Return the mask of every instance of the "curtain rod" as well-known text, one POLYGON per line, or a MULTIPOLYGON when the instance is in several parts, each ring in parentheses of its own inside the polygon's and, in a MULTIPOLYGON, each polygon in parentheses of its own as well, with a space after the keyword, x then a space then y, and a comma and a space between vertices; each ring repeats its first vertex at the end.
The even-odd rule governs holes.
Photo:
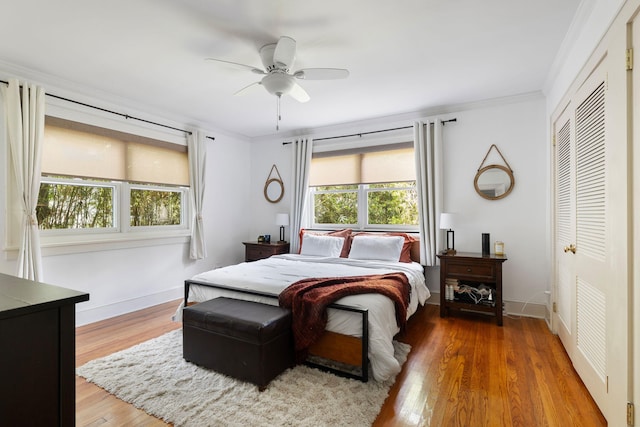
MULTIPOLYGON (((112 114, 129 119, 135 120, 143 122, 157 126, 166 128, 186 133, 186 134, 191 135, 193 132, 186 130, 140 118, 132 116, 122 113, 100 107, 78 101, 56 95, 45 92, 45 95, 50 97, 80 105, 112 114)), ((215 137, 205 136, 207 139, 215 140, 215 137)), ((8 84, 8 82, 0 79, 0 83, 8 84)))
MULTIPOLYGON (((413 128, 413 126, 404 126, 406 127, 401 127, 371 131, 352 134, 337 136, 329 137, 314 139, 314 141, 318 141, 336 139, 356 136, 361 137, 364 135, 379 133, 398 130, 409 129, 413 128)), ((442 126, 449 122, 456 122, 458 118, 453 118, 451 119, 442 121, 442 126)), ((283 145, 287 145, 292 143, 292 141, 287 141, 282 143, 283 145)))

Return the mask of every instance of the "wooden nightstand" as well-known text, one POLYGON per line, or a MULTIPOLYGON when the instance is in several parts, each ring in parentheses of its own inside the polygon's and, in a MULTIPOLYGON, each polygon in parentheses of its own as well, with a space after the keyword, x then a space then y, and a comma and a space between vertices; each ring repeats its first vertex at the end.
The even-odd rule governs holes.
POLYGON ((453 310, 464 310, 490 313, 494 315, 499 326, 503 325, 502 270, 502 265, 507 259, 505 255, 501 256, 493 254, 486 256, 476 253, 458 253, 454 255, 441 254, 437 255, 440 260, 440 317, 445 317, 453 310), (447 285, 458 287, 465 285, 477 288, 489 288, 491 296, 476 303, 472 298, 468 298, 468 294, 461 292, 447 292, 447 285))
POLYGON ((290 245, 288 242, 281 243, 277 242, 266 243, 250 242, 242 242, 245 246, 245 261, 249 262, 267 258, 274 255, 289 253, 290 245))

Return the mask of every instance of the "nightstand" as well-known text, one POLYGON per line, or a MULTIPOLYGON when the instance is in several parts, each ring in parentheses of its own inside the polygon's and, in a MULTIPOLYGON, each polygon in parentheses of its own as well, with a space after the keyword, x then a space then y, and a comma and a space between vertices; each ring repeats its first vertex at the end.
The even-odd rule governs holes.
POLYGON ((284 254, 289 253, 290 245, 287 241, 282 243, 278 242, 265 243, 253 242, 242 242, 245 246, 245 261, 249 262, 267 258, 273 255, 284 254))
POLYGON ((478 253, 458 253, 454 255, 441 254, 437 255, 440 260, 440 317, 447 317, 451 311, 473 311, 494 314, 498 325, 502 327, 503 321, 502 276, 502 264, 507 260, 506 256, 493 254, 485 256, 478 253), (483 289, 491 296, 477 300, 478 294, 471 297, 462 290, 470 287, 476 289, 483 289), (458 291, 451 290, 447 293, 447 287, 453 287, 458 291))

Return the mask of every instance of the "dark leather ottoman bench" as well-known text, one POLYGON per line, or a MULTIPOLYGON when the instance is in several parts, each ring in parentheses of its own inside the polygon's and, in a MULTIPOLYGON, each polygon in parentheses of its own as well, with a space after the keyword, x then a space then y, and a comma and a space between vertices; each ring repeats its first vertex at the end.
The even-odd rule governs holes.
POLYGON ((265 389, 269 382, 285 370, 293 365, 293 343, 291 331, 291 312, 280 307, 253 302, 221 297, 187 307, 183 310, 183 356, 186 360, 229 376, 258 385, 261 391, 265 389))

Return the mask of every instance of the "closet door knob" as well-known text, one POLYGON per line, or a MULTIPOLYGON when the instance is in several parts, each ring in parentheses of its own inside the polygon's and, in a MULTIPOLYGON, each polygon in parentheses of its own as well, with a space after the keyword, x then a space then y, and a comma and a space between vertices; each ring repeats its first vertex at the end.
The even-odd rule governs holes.
POLYGON ((564 249, 564 253, 571 252, 574 254, 576 253, 576 249, 577 249, 575 244, 570 244, 569 246, 565 246, 564 249))

